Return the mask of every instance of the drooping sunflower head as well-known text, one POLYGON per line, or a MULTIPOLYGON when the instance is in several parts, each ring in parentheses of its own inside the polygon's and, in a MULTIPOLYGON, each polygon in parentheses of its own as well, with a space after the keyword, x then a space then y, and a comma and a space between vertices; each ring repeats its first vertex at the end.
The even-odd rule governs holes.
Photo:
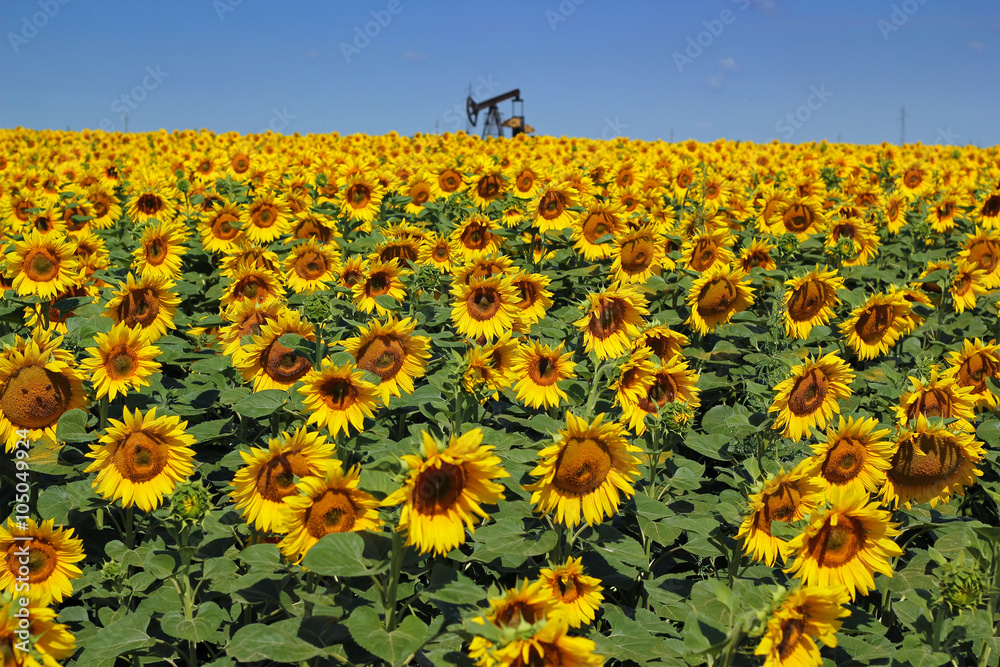
POLYGON ((784 299, 785 311, 784 321, 786 334, 805 340, 814 326, 825 324, 834 316, 834 310, 841 301, 836 294, 837 290, 843 288, 844 279, 838 275, 837 271, 825 267, 821 270, 817 264, 814 270, 800 277, 787 280, 784 299))
POLYGON ((91 486, 107 500, 120 500, 125 507, 135 505, 147 512, 158 508, 164 497, 172 492, 177 484, 185 480, 193 470, 193 451, 189 448, 195 441, 194 437, 186 433, 187 422, 181 422, 178 416, 157 416, 155 407, 144 415, 138 409, 132 414, 126 407, 123 421, 109 420, 109 426, 97 445, 92 445, 87 457, 95 459, 84 472, 98 472, 91 486))
POLYGON ((386 506, 404 504, 397 529, 406 532, 406 543, 417 547, 420 553, 446 554, 465 541, 465 527, 472 531, 479 520, 489 516, 481 506, 494 504, 503 497, 503 485, 493 481, 508 476, 491 445, 483 445, 483 432, 477 428, 458 437, 451 435, 447 449, 443 448, 429 433, 423 432, 422 455, 403 456, 403 460, 409 471, 405 485, 385 498, 382 504, 386 506))
POLYGON ((772 522, 792 523, 802 519, 816 508, 822 496, 823 487, 809 474, 808 465, 804 460, 789 472, 780 471, 765 481, 760 491, 749 496, 749 511, 745 516, 736 537, 743 540, 743 551, 753 559, 773 566, 779 555, 784 559, 783 547, 788 543, 772 533, 772 522))
POLYGON ((231 495, 245 520, 258 530, 284 533, 288 531, 287 516, 288 508, 283 502, 285 498, 298 493, 294 478, 302 478, 324 475, 334 454, 334 445, 319 433, 300 428, 291 434, 283 433, 279 437, 270 439, 267 449, 254 448, 248 452, 239 452, 246 465, 235 473, 231 495))
POLYGON ((554 407, 567 398, 566 393, 558 385, 559 381, 575 377, 574 365, 572 361, 572 352, 562 354, 563 344, 561 343, 555 348, 540 343, 534 340, 521 345, 512 371, 518 379, 515 386, 518 400, 531 407, 554 407))
POLYGON ((792 369, 790 377, 775 385, 776 397, 768 412, 778 412, 773 428, 782 431, 782 436, 797 440, 809 436, 809 429, 813 427, 822 429, 835 412, 839 414, 839 400, 850 397, 853 393, 849 386, 855 376, 850 367, 834 352, 817 359, 807 358, 803 364, 792 369))
POLYGON ((976 466, 983 460, 985 453, 982 442, 976 440, 970 429, 961 427, 962 421, 949 426, 936 420, 931 422, 922 414, 908 427, 901 430, 882 492, 885 502, 895 507, 902 505, 908 508, 915 503, 929 502, 932 508, 939 502, 947 503, 953 495, 964 495, 964 488, 975 483, 977 477, 983 474, 976 466))
POLYGON ((536 511, 544 514, 554 512, 554 521, 572 528, 584 521, 590 526, 598 523, 618 512, 622 496, 634 495, 633 480, 639 476, 638 469, 639 459, 633 454, 641 450, 626 440, 623 426, 615 422, 604 423, 604 414, 598 415, 592 423, 567 412, 567 429, 559 432, 562 439, 539 452, 539 463, 530 473, 539 480, 523 488, 533 493, 531 499, 536 511))
POLYGON ((349 423, 357 431, 364 431, 364 417, 372 418, 379 403, 379 393, 375 385, 363 379, 363 372, 358 370, 352 363, 339 367, 333 365, 328 358, 324 360, 321 368, 312 370, 303 378, 303 384, 298 391, 302 395, 309 414, 308 423, 314 423, 326 427, 334 437, 342 430, 347 435, 349 423))
POLYGON ((733 268, 727 264, 716 264, 693 282, 692 286, 687 298, 687 302, 691 308, 691 314, 687 323, 703 334, 711 333, 718 325, 728 322, 735 314, 744 310, 754 303, 753 293, 755 289, 749 286, 749 279, 741 268, 733 268))

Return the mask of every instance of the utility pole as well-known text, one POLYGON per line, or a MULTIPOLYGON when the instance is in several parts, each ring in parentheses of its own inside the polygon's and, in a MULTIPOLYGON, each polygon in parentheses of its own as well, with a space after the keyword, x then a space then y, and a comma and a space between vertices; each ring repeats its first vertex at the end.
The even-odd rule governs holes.
POLYGON ((901 133, 900 136, 900 145, 905 145, 905 117, 906 119, 905 105, 901 107, 900 118, 901 133))

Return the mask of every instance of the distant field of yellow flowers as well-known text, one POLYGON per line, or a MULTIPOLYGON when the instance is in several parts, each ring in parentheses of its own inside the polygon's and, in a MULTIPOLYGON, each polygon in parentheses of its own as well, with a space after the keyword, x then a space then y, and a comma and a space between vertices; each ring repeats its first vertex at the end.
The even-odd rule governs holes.
POLYGON ((768 665, 1000 665, 1000 484, 998 473, 1000 365, 1000 148, 907 145, 679 143, 541 137, 483 140, 468 135, 244 135, 189 131, 125 134, 0 130, 0 434, 6 454, 0 458, 0 655, 3 667, 154 665, 768 665))

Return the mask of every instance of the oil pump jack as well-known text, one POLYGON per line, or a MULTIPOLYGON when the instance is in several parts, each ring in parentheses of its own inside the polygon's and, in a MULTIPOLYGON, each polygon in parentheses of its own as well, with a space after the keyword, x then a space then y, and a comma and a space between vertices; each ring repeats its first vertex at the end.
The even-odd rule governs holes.
POLYGON ((503 128, 510 127, 512 137, 524 132, 533 132, 534 128, 524 123, 523 102, 518 88, 480 102, 476 103, 470 95, 467 99, 466 108, 468 120, 472 126, 476 126, 479 112, 487 109, 487 113, 483 128, 482 137, 495 136, 504 137, 503 128), (512 116, 503 122, 498 104, 509 99, 512 101, 512 116), (516 105, 520 104, 520 110, 516 105))

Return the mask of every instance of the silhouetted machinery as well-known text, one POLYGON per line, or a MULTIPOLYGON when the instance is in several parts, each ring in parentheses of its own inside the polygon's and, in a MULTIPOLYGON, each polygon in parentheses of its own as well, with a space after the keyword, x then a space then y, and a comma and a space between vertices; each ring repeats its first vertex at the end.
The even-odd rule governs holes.
POLYGON ((468 119, 471 125, 475 128, 479 112, 485 109, 487 113, 481 137, 494 136, 504 137, 503 128, 510 128, 512 137, 525 132, 529 133, 534 131, 533 127, 524 123, 523 101, 520 97, 519 89, 515 89, 478 103, 473 100, 471 96, 467 98, 466 110, 468 119), (498 104, 509 99, 512 101, 512 115, 506 121, 502 120, 498 104))

